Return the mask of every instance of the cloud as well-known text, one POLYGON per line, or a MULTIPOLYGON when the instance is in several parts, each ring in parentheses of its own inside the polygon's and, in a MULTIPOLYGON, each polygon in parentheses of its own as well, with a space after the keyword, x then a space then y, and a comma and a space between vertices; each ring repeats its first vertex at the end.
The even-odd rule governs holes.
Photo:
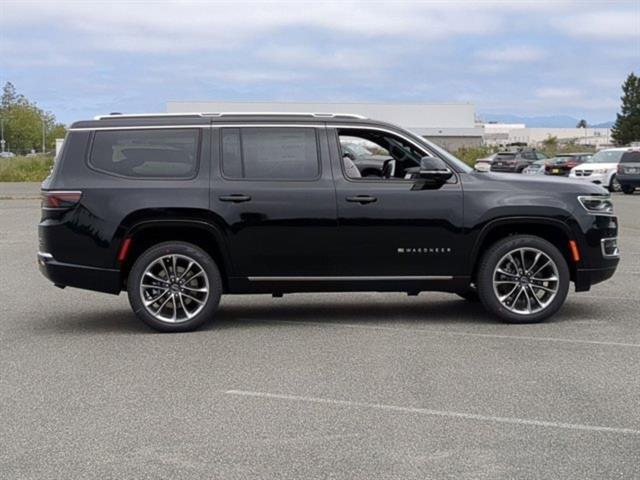
POLYGON ((392 2, 321 2, 317 3, 297 2, 229 2, 173 1, 121 3, 117 2, 20 2, 3 0, 3 25, 20 25, 27 17, 31 26, 40 25, 62 28, 77 32, 87 40, 93 48, 130 52, 166 53, 225 48, 280 29, 316 29, 355 37, 374 38, 399 37, 425 39, 438 39, 489 33, 501 25, 501 16, 493 14, 480 4, 392 2), (474 15, 460 15, 463 11, 467 13, 474 11, 474 15))
POLYGON ((569 87, 545 87, 543 88, 538 88, 535 92, 536 97, 544 99, 562 99, 579 97, 583 96, 584 92, 578 89, 569 87))
MULTIPOLYGON (((571 16, 569 21, 565 18, 556 18, 551 23, 561 32, 574 37, 607 40, 635 39, 640 43, 640 8, 637 3, 635 9, 615 10, 604 10, 581 13, 577 13, 571 16)), ((640 45, 636 43, 636 55, 640 56, 640 45)), ((630 45, 628 48, 632 50, 634 46, 630 45)))
POLYGON ((479 112, 499 109, 511 113, 564 113, 565 108, 593 122, 589 109, 605 120, 612 118, 619 104, 620 86, 629 70, 637 69, 640 47, 640 8, 629 8, 629 2, 456 0, 402 1, 253 2, 110 0, 60 0, 56 1, 0 0, 2 77, 15 83, 18 89, 47 108, 54 107, 64 121, 114 110, 133 111, 162 111, 165 100, 190 98, 240 100, 396 101, 441 102, 467 100, 476 104, 479 112))
POLYGON ((486 61, 506 63, 523 63, 534 62, 542 59, 546 56, 546 52, 542 49, 534 46, 521 45, 519 46, 508 46, 488 49, 477 52, 477 57, 482 60, 486 61))

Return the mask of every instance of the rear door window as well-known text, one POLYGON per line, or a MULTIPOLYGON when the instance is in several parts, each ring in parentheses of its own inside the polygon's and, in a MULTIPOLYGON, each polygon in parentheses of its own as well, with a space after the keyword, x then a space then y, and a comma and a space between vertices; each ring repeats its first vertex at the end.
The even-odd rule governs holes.
POLYGON ((97 130, 94 135, 89 161, 90 166, 97 170, 120 176, 136 178, 192 178, 196 172, 198 163, 199 129, 132 129, 130 130, 97 130))
POLYGON ((318 149, 318 144, 314 128, 295 127, 291 128, 267 127, 257 127, 253 128, 222 128, 222 160, 223 172, 226 177, 234 179, 269 180, 309 180, 318 178, 320 173, 318 149))

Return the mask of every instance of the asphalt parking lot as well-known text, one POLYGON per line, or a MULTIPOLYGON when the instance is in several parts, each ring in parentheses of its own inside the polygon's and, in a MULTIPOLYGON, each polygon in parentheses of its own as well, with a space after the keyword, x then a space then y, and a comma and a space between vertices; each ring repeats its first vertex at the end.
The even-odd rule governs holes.
POLYGON ((446 294, 424 293, 417 297, 395 294, 290 295, 280 299, 264 296, 224 297, 218 319, 196 333, 165 335, 152 332, 132 315, 126 297, 53 287, 38 272, 35 260, 40 203, 34 198, 12 199, 9 191, 0 192, 0 478, 138 478, 301 479, 324 478, 366 479, 485 478, 640 478, 640 194, 614 197, 621 224, 622 262, 614 278, 584 294, 571 293, 565 306, 551 322, 538 325, 507 325, 494 321, 478 306, 446 294))

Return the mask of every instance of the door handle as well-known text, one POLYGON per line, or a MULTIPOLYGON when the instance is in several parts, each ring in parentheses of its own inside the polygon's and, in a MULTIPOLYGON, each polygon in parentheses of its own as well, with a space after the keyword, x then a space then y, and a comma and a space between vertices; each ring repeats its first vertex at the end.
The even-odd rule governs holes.
POLYGON ((350 202, 359 203, 362 205, 370 203, 373 203, 377 201, 377 198, 373 196, 367 195, 358 195, 356 196, 352 196, 346 197, 346 201, 350 202))
POLYGON ((247 202, 251 200, 251 196, 242 194, 232 194, 230 195, 225 195, 219 196, 219 200, 225 202, 229 202, 238 203, 247 202))

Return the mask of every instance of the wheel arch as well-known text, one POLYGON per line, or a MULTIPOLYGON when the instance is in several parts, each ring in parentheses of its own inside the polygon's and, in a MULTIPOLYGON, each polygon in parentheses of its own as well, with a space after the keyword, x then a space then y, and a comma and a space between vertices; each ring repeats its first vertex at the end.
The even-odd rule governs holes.
POLYGON ((156 244, 166 241, 182 241, 194 244, 201 248, 211 256, 218 266, 222 279, 224 291, 228 290, 228 278, 232 271, 232 265, 224 234, 224 229, 211 219, 204 217, 185 218, 185 215, 179 215, 169 216, 165 214, 160 217, 155 214, 151 214, 146 217, 138 212, 134 221, 124 222, 120 228, 120 243, 119 254, 125 239, 129 239, 130 243, 124 260, 116 259, 120 270, 123 289, 126 289, 126 279, 135 260, 146 250, 156 244))
POLYGON ((526 234, 545 239, 557 247, 565 259, 569 268, 571 280, 575 280, 576 264, 572 259, 569 242, 574 236, 570 227, 564 222, 558 219, 539 217, 510 217, 493 220, 483 227, 472 249, 469 260, 472 267, 471 278, 475 279, 480 260, 484 252, 492 245, 498 241, 510 236, 526 234))

